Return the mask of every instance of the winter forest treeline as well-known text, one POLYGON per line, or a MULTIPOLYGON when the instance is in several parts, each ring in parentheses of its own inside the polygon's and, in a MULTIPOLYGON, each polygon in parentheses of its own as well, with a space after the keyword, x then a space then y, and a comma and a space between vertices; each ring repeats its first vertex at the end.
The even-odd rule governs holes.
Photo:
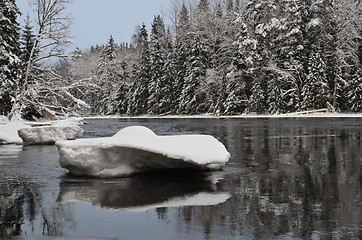
MULTIPOLYGON (((18 111, 24 113, 46 110, 62 114, 103 115, 117 114, 121 115, 200 114, 207 113, 229 115, 248 113, 260 113, 276 114, 325 108, 332 110, 362 112, 362 74, 360 65, 362 60, 361 36, 362 32, 361 3, 356 0, 253 0, 246 1, 233 0, 174 1, 166 19, 156 15, 149 31, 144 25, 138 28, 131 43, 117 44, 111 35, 104 46, 93 46, 82 52, 78 49, 72 54, 68 55, 58 49, 55 56, 63 58, 52 67, 34 59, 44 55, 43 49, 35 47, 39 38, 29 20, 20 28, 15 19, 4 22, 4 17, 0 19, 1 45, 0 59, 1 99, 0 114, 11 115, 18 111)), ((19 14, 13 0, 0 0, 3 16, 19 14), (7 8, 13 9, 10 15, 7 8)))

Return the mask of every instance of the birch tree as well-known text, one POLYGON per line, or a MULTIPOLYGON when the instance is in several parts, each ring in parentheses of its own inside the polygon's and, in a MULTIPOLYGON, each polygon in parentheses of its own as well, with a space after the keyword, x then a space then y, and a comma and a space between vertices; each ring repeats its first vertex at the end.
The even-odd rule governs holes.
POLYGON ((59 111, 63 113, 70 110, 69 107, 65 107, 61 106, 62 98, 68 98, 72 100, 79 106, 88 106, 70 94, 69 87, 62 87, 66 84, 60 80, 60 76, 55 73, 51 68, 45 69, 43 62, 52 58, 69 58, 71 54, 63 50, 72 41, 68 40, 71 16, 66 14, 67 5, 72 0, 34 0, 31 5, 36 9, 36 24, 35 37, 30 52, 26 61, 26 66, 16 99, 12 109, 12 115, 19 115, 23 112, 25 108, 33 108, 39 111, 46 109, 49 110, 59 111), (45 74, 38 74, 42 72, 45 74))

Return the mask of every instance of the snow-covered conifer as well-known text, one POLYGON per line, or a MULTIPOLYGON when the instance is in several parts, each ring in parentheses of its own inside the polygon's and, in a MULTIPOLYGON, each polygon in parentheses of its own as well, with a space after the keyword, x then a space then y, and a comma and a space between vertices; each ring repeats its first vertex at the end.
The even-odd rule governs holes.
POLYGON ((2 0, 0 3, 0 115, 8 115, 12 107, 16 94, 17 86, 21 77, 21 68, 19 39, 19 25, 17 21, 17 17, 20 13, 16 5, 15 0, 2 0))
POLYGON ((149 91, 148 104, 150 108, 149 110, 151 113, 158 114, 163 112, 162 105, 164 97, 164 91, 165 84, 163 81, 164 70, 163 65, 164 66, 166 60, 165 43, 166 32, 165 31, 164 23, 160 15, 157 16, 156 15, 152 24, 152 28, 150 38, 150 78, 149 91))
POLYGON ((317 109, 326 108, 328 103, 330 99, 330 93, 328 84, 327 73, 327 68, 323 60, 318 51, 312 54, 310 61, 309 69, 309 73, 307 77, 307 81, 303 88, 302 98, 303 96, 302 109, 305 110, 310 110, 317 109))
POLYGON ((138 115, 145 114, 149 108, 148 103, 149 91, 148 91, 150 79, 150 68, 151 70, 150 61, 150 55, 148 33, 145 25, 143 24, 139 31, 138 48, 140 49, 140 53, 137 65, 135 71, 135 79, 131 86, 129 100, 128 110, 128 114, 133 115, 138 115))

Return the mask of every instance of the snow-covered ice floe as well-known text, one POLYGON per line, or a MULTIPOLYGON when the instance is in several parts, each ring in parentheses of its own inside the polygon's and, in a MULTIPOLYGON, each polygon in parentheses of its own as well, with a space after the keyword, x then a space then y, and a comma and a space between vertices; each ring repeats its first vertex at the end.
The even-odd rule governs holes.
POLYGON ((30 128, 30 126, 23 124, 25 123, 17 122, 11 122, 4 124, 0 124, 0 144, 22 144, 23 141, 22 140, 18 135, 18 130, 21 129, 30 128))
POLYGON ((83 131, 79 126, 73 125, 54 125, 52 126, 44 126, 27 128, 23 128, 18 130, 18 134, 22 140, 24 145, 32 145, 51 144, 55 144, 56 141, 63 140, 73 140, 77 138, 82 137, 83 131))
POLYGON ((99 177, 100 178, 122 177, 141 172, 169 169, 184 169, 188 168, 202 170, 220 170, 224 167, 230 156, 223 144, 213 137, 209 135, 188 135, 158 136, 148 128, 140 126, 134 126, 122 129, 112 137, 91 139, 79 139, 72 141, 60 141, 56 142, 60 156, 59 162, 62 167, 68 169, 71 174, 79 176, 99 177))
POLYGON ((25 144, 54 144, 56 141, 61 140, 74 139, 82 136, 82 129, 78 127, 70 127, 68 126, 84 125, 83 118, 69 118, 61 120, 51 121, 45 121, 33 122, 27 121, 11 122, 5 117, 0 115, 0 145, 5 144, 23 144, 23 139, 19 136, 18 131, 22 129, 29 129, 27 130, 22 130, 22 136, 28 140, 25 144), (39 127, 47 127, 49 128, 42 129, 39 127))

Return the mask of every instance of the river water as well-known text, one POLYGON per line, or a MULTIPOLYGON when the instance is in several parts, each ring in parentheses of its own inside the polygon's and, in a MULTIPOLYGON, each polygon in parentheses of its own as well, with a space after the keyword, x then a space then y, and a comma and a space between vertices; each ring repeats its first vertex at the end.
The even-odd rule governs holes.
POLYGON ((181 134, 211 134, 223 143, 231 154, 231 158, 223 171, 201 173, 193 172, 149 173, 126 178, 102 180, 72 177, 59 166, 56 146, 20 146, 12 145, 0 146, 0 239, 76 239, 80 238, 101 239, 294 239, 362 239, 362 118, 331 118, 271 119, 93 119, 83 126, 85 138, 111 136, 123 127, 137 125, 149 127, 158 135, 181 134))

